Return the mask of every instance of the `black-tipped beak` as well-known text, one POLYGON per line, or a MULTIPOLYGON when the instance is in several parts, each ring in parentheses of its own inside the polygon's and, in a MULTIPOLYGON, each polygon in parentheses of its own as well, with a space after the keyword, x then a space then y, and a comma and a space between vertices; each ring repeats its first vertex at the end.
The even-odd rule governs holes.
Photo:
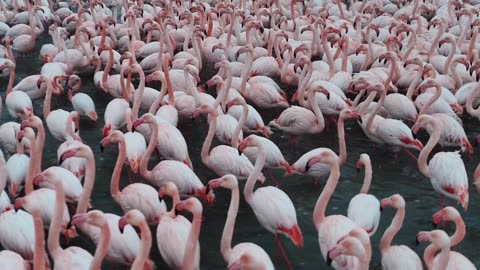
POLYGON ((207 184, 205 192, 205 194, 209 194, 210 190, 210 188, 208 184, 207 184))
POLYGON ((436 229, 438 225, 437 223, 436 225, 436 223, 432 221, 432 227, 436 229))
POLYGON ((123 234, 124 230, 124 227, 120 226, 120 221, 119 219, 118 227, 120 232, 123 234))
POLYGON ((305 167, 305 172, 307 172, 310 168, 311 167, 307 161, 307 163, 305 167))
POLYGON ((326 259, 327 266, 329 266, 330 267, 332 263, 332 261, 330 257, 330 252, 328 252, 327 255, 327 261, 326 259))
POLYGON ((241 155, 242 155, 242 152, 239 148, 238 150, 238 154, 241 155))
POLYGON ((415 239, 415 244, 417 247, 420 243, 418 240, 417 236, 415 239))
POLYGON ((384 208, 381 206, 380 207, 380 212, 382 212, 384 208))
POLYGON ((58 161, 58 166, 61 166, 63 163, 64 159, 63 158, 63 154, 58 161))
POLYGON ((104 147, 101 143, 100 145, 100 150, 103 154, 104 150, 104 147))

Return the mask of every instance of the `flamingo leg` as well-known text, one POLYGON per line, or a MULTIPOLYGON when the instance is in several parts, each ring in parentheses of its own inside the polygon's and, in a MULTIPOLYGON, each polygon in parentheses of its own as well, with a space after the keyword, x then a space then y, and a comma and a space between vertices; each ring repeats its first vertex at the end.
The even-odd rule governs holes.
POLYGON ((279 184, 272 174, 269 168, 264 168, 263 171, 272 181, 276 186, 278 189, 280 185, 279 184))
POLYGON ((297 138, 297 135, 291 135, 287 143, 288 144, 293 148, 297 138))
POLYGON ((293 269, 289 261, 285 251, 282 245, 278 234, 275 234, 276 243, 277 249, 277 251, 280 251, 284 259, 288 269, 291 270, 293 269))
POLYGON ((416 163, 418 161, 416 156, 407 149, 405 148, 402 149, 411 157, 415 160, 416 163))

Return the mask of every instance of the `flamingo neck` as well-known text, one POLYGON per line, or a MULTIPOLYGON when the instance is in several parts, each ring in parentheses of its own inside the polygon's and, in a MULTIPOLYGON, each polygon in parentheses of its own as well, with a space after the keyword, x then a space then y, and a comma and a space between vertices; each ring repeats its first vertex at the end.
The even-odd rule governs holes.
MULTIPOLYGON (((439 258, 436 264, 435 263, 436 268, 434 269, 439 270, 446 270, 448 265, 450 254, 450 248, 449 246, 445 246, 441 248, 441 252, 436 256, 439 257, 439 258)), ((434 266, 435 254, 438 250, 438 248, 435 244, 431 244, 425 249, 424 256, 424 261, 427 266, 427 269, 433 269, 434 266)))
MULTIPOLYGON (((140 68, 139 76, 140 74, 140 80, 138 88, 135 92, 135 98, 132 110, 132 121, 136 121, 138 118, 141 100, 142 99, 145 87, 145 76, 144 72, 140 68)), ((167 83, 169 79, 168 71, 164 73, 167 79, 167 83)), ((130 77, 127 83, 127 87, 129 87, 130 83, 130 77)))
POLYGON ((149 253, 151 248, 152 240, 151 233, 150 229, 145 221, 143 221, 138 226, 140 230, 141 234, 141 243, 140 252, 139 254, 135 259, 132 265, 132 270, 143 270, 144 268, 145 263, 147 262, 149 253))
POLYGON ((13 86, 15 77, 15 68, 10 68, 10 72, 8 84, 7 88, 6 95, 10 94, 13 90, 13 86))
POLYGON ((46 82, 47 86, 45 98, 43 106, 43 116, 45 120, 47 119, 51 110, 51 100, 53 92, 53 87, 52 83, 50 79, 48 79, 44 82, 46 82))
POLYGON ((305 76, 301 76, 301 84, 297 91, 298 91, 298 100, 299 104, 305 107, 308 105, 305 99, 305 92, 310 82, 313 70, 312 64, 309 60, 307 63, 307 67, 306 72, 305 74, 302 70, 302 75, 306 75, 305 76))
POLYGON ((54 261, 60 260, 63 249, 60 245, 59 240, 60 242, 60 237, 61 225, 63 214, 65 210, 65 197, 63 185, 60 181, 55 183, 55 210, 51 222, 49 229, 48 239, 47 240, 47 244, 48 250, 54 261))
POLYGON ((190 231, 185 249, 183 261, 183 265, 182 270, 193 270, 195 262, 195 252, 198 247, 198 238, 200 233, 202 218, 202 211, 198 212, 193 213, 192 225, 190 231))
POLYGON ((234 131, 232 138, 232 147, 237 148, 239 141, 238 139, 242 130, 242 129, 245 124, 248 117, 248 107, 246 103, 244 101, 242 104, 242 114, 234 131))
POLYGON ((226 262, 230 261, 232 246, 231 248, 232 237, 233 239, 234 228, 238 211, 239 205, 239 189, 237 184, 231 191, 231 197, 230 204, 225 225, 222 235, 221 242, 221 252, 223 257, 226 262))
POLYGON ((335 73, 335 67, 333 58, 331 53, 330 48, 327 43, 327 35, 325 32, 322 36, 322 40, 321 40, 325 55, 327 59, 327 63, 329 67, 329 75, 330 77, 334 75, 335 73))
POLYGON ((39 162, 38 157, 38 152, 36 148, 36 142, 34 138, 32 138, 28 141, 30 141, 30 165, 27 172, 25 183, 25 195, 28 195, 32 193, 34 189, 33 182, 34 175, 36 171, 37 163, 39 162))
POLYGON ((320 227, 321 223, 325 220, 325 214, 326 208, 330 199, 334 192, 338 182, 340 175, 340 171, 338 161, 337 159, 329 164, 330 168, 330 174, 326 184, 316 203, 313 215, 313 219, 317 232, 320 227))
POLYGON ((35 233, 35 247, 33 257, 33 268, 36 270, 44 270, 45 268, 45 241, 44 234, 43 223, 40 212, 37 210, 32 213, 34 223, 35 233))
POLYGON ((344 126, 345 118, 340 116, 338 121, 337 128, 338 137, 339 145, 339 162, 340 166, 343 166, 345 164, 347 157, 346 145, 345 136, 345 131, 344 126))
POLYGON ((473 106, 473 102, 474 100, 478 95, 480 91, 480 83, 477 82, 472 92, 469 96, 466 103, 466 109, 469 114, 473 116, 477 116, 477 118, 480 114, 480 108, 474 109, 473 106))
POLYGON ((405 208, 403 207, 399 207, 401 208, 398 208, 390 226, 387 229, 383 235, 380 241, 380 250, 382 254, 382 255, 386 253, 391 246, 391 244, 394 238, 401 228, 405 217, 405 208))
POLYGON ((452 62, 452 60, 455 54, 456 50, 456 44, 452 42, 451 44, 452 48, 449 53, 444 64, 443 74, 448 74, 449 68, 452 62))
POLYGON ((253 56, 251 52, 247 52, 247 61, 244 69, 241 76, 242 79, 241 84, 241 94, 246 98, 248 97, 248 93, 246 87, 249 73, 250 74, 252 66, 253 66, 253 56))
POLYGON ((261 171, 263 168, 265 164, 265 153, 263 148, 260 144, 256 147, 258 148, 257 157, 255 164, 254 169, 248 178, 244 188, 244 195, 246 202, 250 205, 252 205, 253 201, 253 194, 254 194, 253 190, 256 182, 260 175, 261 171))
POLYGON ((311 130, 316 132, 317 131, 319 132, 323 130, 325 126, 325 122, 324 119, 323 114, 320 109, 315 97, 316 94, 317 93, 312 90, 311 89, 312 93, 309 97, 308 101, 315 115, 317 121, 317 125, 315 126, 310 127, 311 130))
POLYGON ((441 131, 438 120, 432 117, 432 121, 430 121, 433 126, 433 132, 430 137, 427 143, 422 150, 419 155, 418 160, 418 165, 419 169, 426 177, 430 177, 429 168, 427 162, 428 157, 436 144, 438 143, 441 133, 441 131))
POLYGON ((414 92, 417 88, 419 84, 420 84, 422 80, 421 76, 422 76, 424 70, 424 66, 422 62, 419 66, 419 68, 415 77, 413 81, 410 85, 408 89, 407 88, 406 97, 410 100, 412 100, 412 97, 414 92))
POLYGON ((363 183, 360 193, 368 194, 371 183, 372 177, 373 172, 372 167, 370 160, 366 161, 364 161, 362 162, 364 166, 365 170, 364 182, 363 183))
POLYGON ((149 179, 149 180, 153 178, 153 174, 152 171, 148 170, 148 163, 153 152, 156 148, 158 140, 158 124, 154 120, 150 125, 150 126, 152 130, 152 134, 147 149, 140 162, 140 166, 139 167, 140 173, 144 178, 149 179))
POLYGON ((83 191, 78 203, 77 210, 76 214, 85 213, 86 213, 89 203, 92 191, 94 186, 95 180, 95 173, 96 175, 95 166, 95 160, 92 152, 90 150, 87 157, 85 157, 87 161, 87 166, 85 175, 85 179, 83 191))
POLYGON ((367 121, 367 123, 366 127, 369 133, 375 134, 376 130, 374 129, 373 122, 374 118, 378 113, 381 109, 383 105, 384 101, 386 97, 386 90, 383 90, 380 95, 380 98, 373 112, 371 112, 367 121))
MULTIPOLYGON (((152 104, 149 109, 149 113, 154 114, 154 116, 156 112, 159 108, 162 103, 164 97, 167 91, 165 84, 162 84, 161 87, 159 95, 157 96, 155 100, 152 104)), ((173 104, 170 105, 173 106, 173 104)))
POLYGON ((213 139, 215 135, 217 123, 217 114, 215 110, 211 110, 213 111, 209 113, 210 118, 209 125, 209 129, 201 151, 201 156, 202 162, 206 165, 208 165, 210 156, 209 155, 210 149, 213 139))
POLYGON ((420 109, 419 116, 427 113, 430 108, 441 96, 441 90, 442 92, 441 86, 438 85, 434 88, 436 88, 435 92, 426 104, 420 109))
POLYGON ((119 143, 119 152, 117 160, 112 174, 110 188, 110 192, 112 196, 117 203, 120 203, 120 199, 121 193, 119 188, 119 184, 121 173, 126 156, 126 145, 125 140, 121 140, 119 143))
MULTIPOLYGON (((435 48, 437 48, 441 37, 445 32, 445 26, 442 22, 440 25, 440 29, 437 31, 437 35, 435 36, 434 41, 433 41, 429 51, 428 58, 430 59, 434 56, 435 48)), ((418 0, 417 1, 418 3, 418 0)))
MULTIPOLYGON (((457 71, 457 62, 455 61, 453 61, 451 65, 450 64, 448 72, 449 71, 451 75, 454 80, 454 85, 455 93, 463 84, 462 80, 460 77, 457 71)), ((447 72, 446 70, 445 72, 447 72)))
MULTIPOLYGON (((107 254, 109 248, 111 235, 110 230, 108 226, 108 223, 106 223, 100 228, 101 232, 100 239, 94 254, 92 261, 90 265, 90 270, 94 270, 101 269, 102 263, 104 259, 107 254)), ((142 233, 142 237, 143 239, 143 235, 142 233)))

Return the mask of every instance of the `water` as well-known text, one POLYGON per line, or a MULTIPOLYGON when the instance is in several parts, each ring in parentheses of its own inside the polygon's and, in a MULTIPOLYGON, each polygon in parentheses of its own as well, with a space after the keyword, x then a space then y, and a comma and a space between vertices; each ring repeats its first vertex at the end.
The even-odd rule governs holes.
MULTIPOLYGON (((342 168, 340 181, 327 209, 327 214, 345 214, 350 199, 359 192, 363 179, 363 173, 357 175, 355 164, 361 153, 368 153, 372 159, 373 175, 371 193, 380 199, 398 193, 404 197, 407 203, 405 223, 392 244, 401 244, 409 246, 422 258, 425 244, 415 248, 415 236, 419 231, 432 230, 431 221, 432 214, 439 210, 439 195, 433 191, 429 180, 419 172, 413 159, 405 154, 400 152, 398 159, 392 158, 392 153, 368 140, 357 123, 350 121, 346 122, 347 150, 348 154, 347 162, 342 168)), ((296 207, 298 222, 303 233, 305 244, 303 249, 296 248, 290 240, 282 236, 282 242, 294 269, 328 269, 320 253, 317 234, 312 219, 313 208, 325 182, 321 181, 316 187, 308 176, 293 176, 283 179, 283 171, 273 169, 273 174, 296 207)), ((87 93, 94 99, 99 117, 95 126, 85 118, 81 120, 80 134, 85 143, 89 145, 94 152, 96 161, 96 182, 92 197, 92 203, 94 207, 103 211, 122 215, 121 210, 111 198, 109 192, 109 183, 116 157, 116 147, 109 146, 104 153, 100 152, 99 143, 102 137, 103 115, 106 105, 112 98, 99 93, 93 84, 93 75, 82 80, 81 91, 87 93)), ((220 253, 220 241, 231 193, 227 190, 219 189, 216 193, 216 204, 212 207, 208 206, 204 207, 204 219, 200 235, 202 269, 225 269, 226 265, 220 253)), ((253 242, 264 248, 274 262, 276 269, 287 269, 282 260, 275 260, 275 237, 261 226, 252 211, 242 198, 236 224, 232 245, 242 242, 253 242)), ((476 266, 480 266, 480 257, 476 256, 475 246, 480 240, 480 218, 478 214, 480 206, 480 196, 470 185, 470 200, 468 213, 448 199, 445 203, 454 205, 460 212, 467 226, 466 240, 452 249, 468 257, 476 266)), ((318 147, 328 147, 338 153, 338 143, 336 131, 330 130, 319 135, 298 137, 295 146, 287 145, 289 136, 281 132, 274 133, 272 139, 281 149, 287 161, 293 163, 305 152, 318 147)), ((200 158, 200 151, 207 132, 200 120, 193 123, 185 123, 178 126, 183 133, 191 127, 193 136, 186 137, 195 172, 204 183, 217 176, 203 165, 200 158)), ((50 38, 44 35, 38 39, 36 52, 26 56, 17 57, 16 83, 28 75, 39 74, 41 65, 38 55, 41 45, 50 42, 50 38)), ((372 238, 373 254, 370 269, 381 269, 379 246, 379 240, 395 214, 395 209, 385 209, 382 213, 380 225, 376 233, 372 238)), ((42 169, 56 165, 56 151, 60 144, 47 132, 42 169)), ((477 121, 464 116, 465 129, 471 141, 480 133, 477 121)), ((69 111, 73 108, 65 95, 52 101, 52 109, 62 108, 69 111)), ((479 155, 475 153, 471 162, 464 158, 470 182, 476 166, 480 161, 479 155)), ((168 269, 161 259, 155 241, 152 245, 151 256, 156 263, 158 269, 168 269)), ((85 237, 72 240, 71 244, 80 246, 94 253, 94 247, 90 240, 85 237)), ((34 102, 35 114, 41 116, 43 100, 34 102)), ((12 120, 4 108, 2 115, 2 123, 12 120)), ((122 187, 129 183, 125 169, 121 181, 122 187)), ((7 83, 6 79, 1 79, 0 85, 4 95, 7 83)), ((118 266, 105 263, 103 269, 119 269, 118 266)), ((267 115, 266 123, 276 115, 270 111, 267 115)), ((214 74, 202 74, 203 81, 208 79, 214 74)), ((450 235, 453 231, 453 226, 447 225, 446 229, 450 235)), ((425 144, 428 138, 424 134, 420 138, 425 144)), ((156 228, 152 228, 154 240, 156 228)), ((155 157, 150 166, 157 162, 155 157)))

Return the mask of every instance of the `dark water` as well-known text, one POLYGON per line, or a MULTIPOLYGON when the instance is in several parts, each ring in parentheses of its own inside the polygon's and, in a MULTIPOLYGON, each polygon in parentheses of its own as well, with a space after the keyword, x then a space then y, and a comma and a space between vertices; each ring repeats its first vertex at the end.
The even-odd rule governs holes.
MULTIPOLYGON (((419 172, 413 159, 405 154, 400 152, 398 159, 392 158, 392 153, 369 141, 355 122, 348 122, 346 126, 348 159, 342 170, 341 178, 333 197, 329 204, 327 214, 345 214, 350 199, 358 193, 362 184, 363 174, 357 175, 354 165, 361 153, 368 153, 371 157, 374 173, 370 192, 380 199, 399 192, 407 202, 406 211, 407 215, 403 226, 393 243, 408 245, 422 257, 425 245, 415 247, 414 242, 417 232, 431 229, 431 215, 439 210, 439 195, 433 191, 429 180, 419 172)), ((273 174, 280 182, 281 187, 290 197, 296 207, 298 222, 303 233, 305 244, 303 249, 296 248, 289 239, 282 237, 282 241, 294 269, 328 269, 320 253, 317 234, 312 221, 312 214, 315 203, 322 190, 324 181, 315 187, 308 176, 294 176, 282 179, 283 171, 274 170, 273 174)), ((99 118, 95 126, 85 119, 81 121, 80 136, 94 150, 96 161, 96 182, 92 197, 93 206, 103 211, 122 215, 121 210, 110 197, 109 184, 111 175, 116 158, 116 149, 111 147, 104 153, 99 152, 99 144, 102 136, 103 116, 106 105, 112 99, 97 92, 91 76, 83 79, 81 91, 90 95, 95 102, 99 118)), ((219 189, 216 193, 216 203, 213 207, 205 206, 204 211, 205 219, 203 223, 200 236, 202 269, 225 269, 225 264, 220 253, 220 241, 230 198, 230 192, 219 189)), ((242 242, 253 242, 263 247, 274 261, 276 269, 287 269, 282 260, 275 260, 275 238, 259 224, 254 214, 242 198, 238 215, 233 245, 242 242)), ((462 208, 447 199, 445 203, 455 205, 463 217, 467 227, 467 235, 464 241, 452 249, 465 255, 478 267, 480 263, 480 258, 475 248, 480 240, 480 197, 470 185, 470 200, 468 212, 464 212, 462 208)), ((279 146, 287 160, 292 163, 304 153, 316 147, 328 147, 338 153, 338 144, 336 130, 331 130, 316 136, 302 136, 297 139, 295 146, 287 145, 288 135, 278 131, 271 139, 279 146)), ((200 152, 206 133, 201 120, 194 123, 186 123, 179 125, 179 129, 183 132, 191 127, 193 136, 186 137, 195 172, 204 183, 217 176, 203 165, 200 159, 200 152)), ((45 34, 38 41, 36 52, 27 56, 17 56, 16 83, 28 75, 39 74, 41 66, 38 53, 42 44, 51 41, 45 34)), ((370 269, 381 269, 379 247, 378 243, 383 233, 390 223, 395 213, 395 209, 386 209, 382 213, 379 229, 372 238, 373 256, 370 269)), ((44 151, 43 169, 56 164, 56 151, 61 142, 55 141, 47 131, 47 139, 44 151)), ((466 133, 472 141, 479 133, 478 121, 464 117, 466 133)), ((470 180, 480 159, 479 155, 475 153, 472 161, 464 160, 470 180)), ((54 101, 52 109, 62 108, 66 110, 72 110, 71 106, 66 95, 54 101)), ((153 242, 151 254, 159 269, 167 269, 158 252, 157 245, 153 242)), ((81 237, 71 242, 87 249, 93 253, 95 248, 87 237, 81 237)), ((42 100, 35 102, 35 115, 42 115, 42 100)), ((12 120, 4 108, 2 115, 2 123, 12 120)), ((6 88, 7 80, 0 80, 2 97, 6 88)), ((125 170, 121 181, 124 186, 129 182, 125 170)), ((119 269, 119 267, 105 263, 103 269, 119 269)), ((453 231, 453 226, 446 225, 450 235, 453 231)), ((264 119, 266 123, 275 115, 271 112, 268 119, 264 119)), ((429 137, 420 136, 424 144, 429 137)), ((214 74, 208 74, 201 77, 207 79, 214 74)), ((153 237, 156 230, 152 227, 153 237)))

